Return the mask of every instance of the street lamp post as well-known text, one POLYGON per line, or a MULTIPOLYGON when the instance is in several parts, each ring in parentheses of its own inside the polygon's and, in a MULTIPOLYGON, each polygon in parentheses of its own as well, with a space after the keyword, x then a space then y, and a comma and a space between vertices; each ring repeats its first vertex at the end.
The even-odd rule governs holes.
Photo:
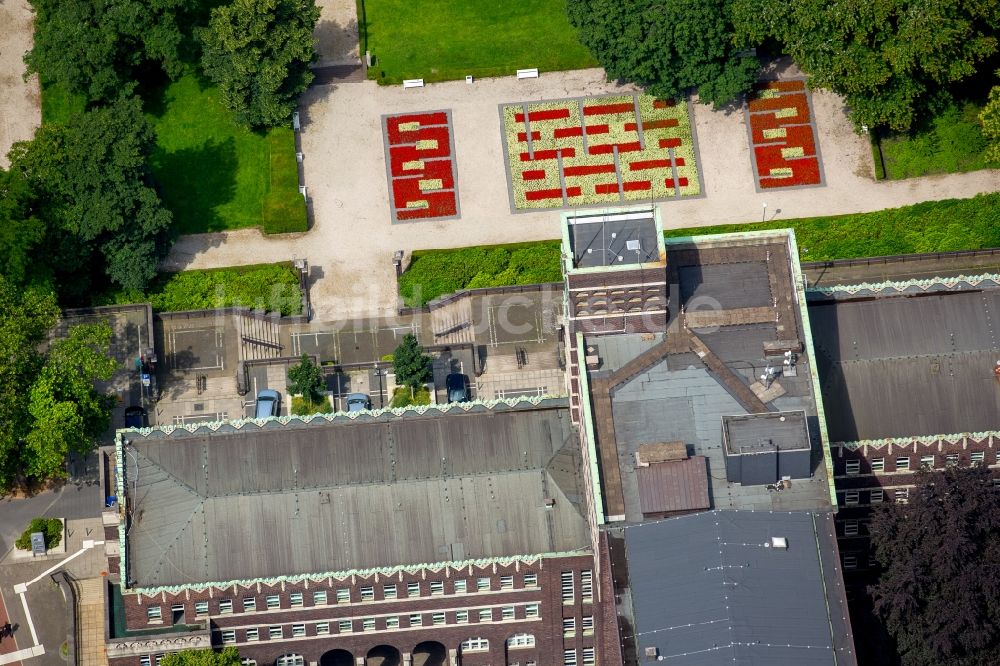
POLYGON ((379 383, 379 387, 380 409, 384 407, 384 394, 383 387, 382 378, 387 372, 386 370, 375 367, 375 373, 378 378, 379 383))
POLYGON ((762 222, 766 222, 766 219, 767 203, 765 202, 764 201, 763 206, 762 222))

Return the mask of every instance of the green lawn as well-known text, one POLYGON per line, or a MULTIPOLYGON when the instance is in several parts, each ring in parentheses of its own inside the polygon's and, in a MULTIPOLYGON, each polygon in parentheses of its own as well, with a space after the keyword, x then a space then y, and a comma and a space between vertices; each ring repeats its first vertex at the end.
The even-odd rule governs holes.
POLYGON ((181 272, 158 274, 145 292, 117 292, 98 296, 95 305, 142 303, 149 302, 155 311, 181 311, 236 306, 241 306, 273 312, 280 311, 282 315, 296 315, 302 313, 302 298, 298 273, 289 262, 264 264, 209 270, 190 270, 181 272))
POLYGON ((231 114, 221 103, 217 89, 189 73, 147 97, 147 110, 157 132, 157 146, 149 163, 165 204, 174 214, 176 233, 198 233, 259 226, 267 233, 307 230, 305 203, 299 193, 293 133, 291 127, 274 128, 266 133, 253 132, 236 124, 231 114))
POLYGON ((880 141, 885 164, 886 176, 890 179, 900 179, 935 174, 973 171, 989 167, 1000 167, 998 163, 987 163, 983 154, 987 146, 977 117, 983 106, 969 101, 950 105, 942 112, 928 121, 925 126, 910 134, 885 136, 880 141))
MULTIPOLYGON (((991 193, 968 199, 953 199, 867 213, 670 230, 664 236, 672 237, 786 228, 795 230, 801 261, 813 261, 1000 247, 1000 193, 991 193)), ((411 265, 399 280, 400 292, 407 306, 419 306, 441 295, 467 288, 531 284, 561 280, 559 241, 545 241, 537 243, 414 252, 411 265)))
POLYGON ((430 81, 462 79, 469 74, 479 77, 513 75, 517 69, 536 67, 543 71, 575 69, 597 66, 596 62, 585 47, 581 45, 566 15, 564 0, 358 0, 359 15, 364 23, 361 28, 362 50, 368 48, 376 58, 375 65, 369 71, 369 76, 385 83, 400 83, 403 79, 420 78, 430 81))

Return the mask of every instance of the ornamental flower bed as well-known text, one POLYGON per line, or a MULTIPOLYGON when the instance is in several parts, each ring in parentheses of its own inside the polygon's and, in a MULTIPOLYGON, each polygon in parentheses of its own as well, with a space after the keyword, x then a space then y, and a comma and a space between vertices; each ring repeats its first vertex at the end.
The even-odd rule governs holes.
POLYGON ((424 113, 382 116, 388 182, 391 195, 391 212, 393 222, 416 220, 454 218, 459 216, 453 141, 450 111, 436 111, 424 113))
POLYGON ((630 95, 567 99, 554 102, 508 104, 501 107, 509 185, 514 210, 572 207, 588 205, 669 199, 700 194, 701 188, 687 104, 657 99, 648 95, 630 95))
POLYGON ((747 103, 747 113, 751 145, 753 152, 758 189, 771 189, 784 187, 822 184, 822 178, 809 97, 803 81, 799 80, 766 82, 758 86, 756 98, 747 103))

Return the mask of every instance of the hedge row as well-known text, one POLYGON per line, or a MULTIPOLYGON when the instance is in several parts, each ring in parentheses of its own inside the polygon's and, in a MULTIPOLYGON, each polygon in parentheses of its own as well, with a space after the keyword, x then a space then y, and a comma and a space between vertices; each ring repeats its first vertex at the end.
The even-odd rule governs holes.
POLYGON ((175 273, 161 273, 145 292, 115 292, 101 299, 99 304, 151 303, 154 310, 163 312, 208 309, 220 307, 241 306, 289 315, 302 314, 302 297, 297 270, 288 262, 206 270, 191 270, 175 273))
MULTIPOLYGON (((664 236, 673 237, 786 228, 794 228, 802 261, 813 261, 1000 247, 1000 193, 991 193, 968 199, 950 199, 867 213, 670 230, 664 236)), ((415 307, 454 291, 479 287, 533 284, 561 280, 559 240, 534 243, 413 252, 412 264, 399 280, 400 292, 406 304, 415 307)))

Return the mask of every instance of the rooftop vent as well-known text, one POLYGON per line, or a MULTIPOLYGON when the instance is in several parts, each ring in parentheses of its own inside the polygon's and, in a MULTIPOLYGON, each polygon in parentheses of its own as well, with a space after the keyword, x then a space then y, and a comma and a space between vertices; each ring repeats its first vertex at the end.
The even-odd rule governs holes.
POLYGON ((645 657, 649 659, 656 659, 659 655, 659 651, 657 647, 646 647, 644 651, 645 657))
POLYGON ((544 505, 545 507, 550 509, 554 507, 556 503, 556 502, 554 498, 546 498, 544 501, 544 505))
POLYGON ((786 550, 788 546, 787 544, 787 540, 785 537, 781 537, 773 536, 771 540, 770 544, 772 548, 786 550))

